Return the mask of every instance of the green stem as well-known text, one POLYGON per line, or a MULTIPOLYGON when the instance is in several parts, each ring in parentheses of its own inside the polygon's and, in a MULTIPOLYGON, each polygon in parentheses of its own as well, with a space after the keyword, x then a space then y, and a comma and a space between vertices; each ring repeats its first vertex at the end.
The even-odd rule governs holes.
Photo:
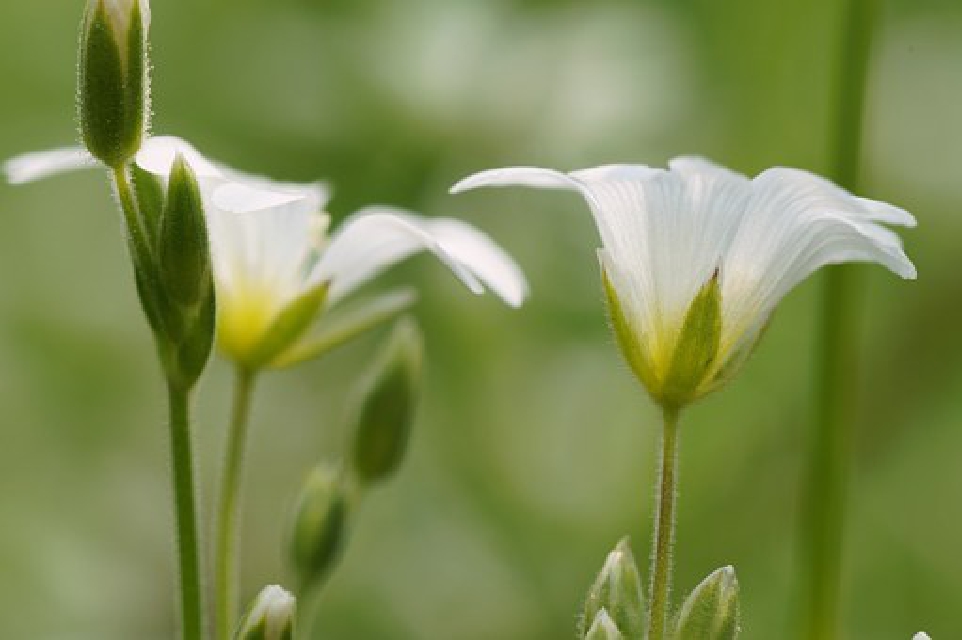
POLYGON ((238 368, 236 372, 232 413, 227 439, 226 456, 220 490, 220 499, 218 509, 216 563, 216 637, 220 640, 229 640, 237 615, 237 566, 236 549, 239 537, 238 526, 241 505, 238 499, 243 478, 243 468, 249 420, 248 419, 255 374, 245 368, 238 368))
POLYGON ((672 555, 675 532, 675 504, 677 492, 678 432, 678 416, 679 412, 677 408, 665 408, 658 496, 653 541, 649 613, 647 640, 663 640, 666 632, 672 573, 672 555))
POLYGON ((170 417, 170 437, 173 474, 173 482, 181 588, 182 634, 183 640, 201 640, 203 631, 203 613, 196 512, 188 409, 189 392, 169 382, 168 390, 170 417))
MULTIPOLYGON (((808 499, 808 516, 805 522, 806 554, 802 564, 807 568, 803 617, 803 637, 812 640, 834 640, 839 634, 839 609, 846 484, 850 459, 850 444, 854 427, 854 399, 856 394, 858 333, 858 306, 853 299, 856 289, 853 283, 856 276, 851 267, 832 267, 825 276, 820 323, 820 349, 816 372, 815 424, 809 464, 808 499)), ((849 0, 844 6, 839 65, 836 80, 837 109, 832 132, 832 178, 847 190, 856 191, 859 173, 867 72, 877 11, 877 0, 849 0)))
MULTIPOLYGON (((142 225, 137 203, 126 168, 122 166, 112 169, 113 176, 125 221, 133 260, 138 266, 142 266, 140 262, 152 254, 142 225)), ((138 268, 141 273, 143 270, 138 268)))

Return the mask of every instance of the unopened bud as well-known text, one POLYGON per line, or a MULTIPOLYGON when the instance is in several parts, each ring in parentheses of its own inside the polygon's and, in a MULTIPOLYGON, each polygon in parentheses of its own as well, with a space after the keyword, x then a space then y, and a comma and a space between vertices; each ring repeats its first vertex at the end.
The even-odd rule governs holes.
POLYGON ((602 611, 613 620, 617 628, 628 638, 644 637, 644 596, 641 578, 630 547, 628 537, 622 539, 608 556, 600 572, 588 593, 585 604, 584 617, 585 625, 592 625, 602 611))
POLYGON ((194 306, 210 293, 212 266, 202 196, 194 174, 182 156, 178 155, 173 164, 169 175, 166 201, 159 229, 158 248, 159 269, 168 296, 174 301, 185 306, 194 306))
POLYGON ((331 570, 339 558, 343 545, 347 523, 348 507, 341 480, 340 470, 331 464, 321 464, 311 472, 302 488, 294 508, 289 545, 291 562, 303 585, 308 588, 323 579, 331 570))
POLYGON ((272 585, 264 588, 257 596, 244 616, 234 636, 234 640, 293 640, 295 623, 296 601, 294 597, 280 586, 272 585))
POLYGON ((119 168, 134 156, 141 145, 147 126, 149 115, 148 75, 149 69, 147 34, 150 20, 148 0, 88 0, 81 37, 78 89, 79 118, 83 141, 92 155, 110 167, 119 168))
MULTIPOLYGON (((608 613, 606 609, 601 609, 598 614, 591 623, 590 627, 584 636, 585 640, 622 640, 624 636, 608 613)), ((640 638, 643 636, 636 636, 640 638)))
POLYGON ((361 395, 356 418, 351 456, 354 475, 363 487, 384 479, 393 473, 399 465, 405 453, 420 387, 423 352, 422 338, 416 324, 409 320, 402 320, 396 326, 389 343, 379 359, 372 377, 361 395))
POLYGON ((729 566, 715 571, 699 584, 684 603, 678 617, 676 636, 677 640, 733 640, 737 637, 739 620, 738 585, 734 568, 729 566))

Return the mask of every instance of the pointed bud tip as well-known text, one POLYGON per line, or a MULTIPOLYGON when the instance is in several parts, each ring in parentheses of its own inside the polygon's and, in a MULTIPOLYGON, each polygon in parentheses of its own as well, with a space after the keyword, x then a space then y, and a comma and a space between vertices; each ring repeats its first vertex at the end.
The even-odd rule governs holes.
POLYGON ((235 636, 235 640, 286 640, 293 637, 293 629, 296 612, 296 599, 287 591, 278 585, 271 585, 263 588, 253 602, 242 620, 235 636))

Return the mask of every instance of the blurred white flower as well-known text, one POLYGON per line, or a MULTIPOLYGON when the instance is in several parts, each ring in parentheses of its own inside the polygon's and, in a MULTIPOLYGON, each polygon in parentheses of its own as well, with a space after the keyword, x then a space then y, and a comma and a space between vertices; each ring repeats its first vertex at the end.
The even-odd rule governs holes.
POLYGON ((913 636, 913 640, 931 640, 930 636, 923 632, 918 632, 913 636))
POLYGON ((751 179, 702 159, 685 157, 673 160, 667 170, 638 165, 612 165, 568 173, 527 167, 495 169, 473 175, 453 186, 453 193, 484 186, 516 185, 577 190, 589 203, 604 247, 599 251, 615 328, 628 361, 654 398, 664 405, 684 405, 713 390, 730 377, 749 354, 778 302, 797 284, 823 265, 859 261, 878 262, 904 278, 915 278, 916 270, 903 251, 899 237, 880 223, 915 226, 911 214, 888 204, 857 197, 815 175, 798 169, 772 168, 751 179))
MULTIPOLYGON (((283 345, 270 345, 274 353, 264 354, 264 343, 280 318, 288 325, 293 320, 280 317, 307 296, 318 294, 310 319, 319 313, 321 305, 328 308, 391 265, 427 249, 443 263, 476 295, 488 288, 513 308, 521 305, 527 293, 527 283, 517 264, 486 235, 465 222, 448 218, 424 218, 394 207, 368 206, 349 217, 328 237, 329 216, 322 211, 330 195, 324 184, 288 184, 245 174, 208 160, 186 141, 172 137, 155 137, 147 140, 135 160, 142 169, 165 179, 177 154, 182 154, 196 174, 204 197, 213 254, 218 303, 218 343, 227 356, 240 363, 252 366, 267 365, 283 345)), ((8 162, 4 168, 11 182, 20 183, 95 164, 81 149, 62 149, 23 155, 8 162)))

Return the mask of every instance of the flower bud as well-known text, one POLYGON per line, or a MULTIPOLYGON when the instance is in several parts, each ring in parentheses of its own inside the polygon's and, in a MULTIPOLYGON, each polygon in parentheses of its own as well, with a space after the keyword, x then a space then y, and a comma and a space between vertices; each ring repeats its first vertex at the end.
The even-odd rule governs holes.
POLYGON ((379 359, 370 382, 363 389, 357 411, 351 454, 351 460, 354 476, 363 487, 385 479, 395 471, 405 454, 420 385, 423 351, 422 337, 416 324, 409 320, 402 320, 396 325, 389 343, 379 359))
MULTIPOLYGON (((585 640, 623 640, 624 636, 619 630, 615 623, 609 615, 606 609, 602 608, 592 622, 590 627, 584 636, 585 640)), ((639 635, 634 637, 640 638, 643 636, 639 635)))
POLYGON ((631 551, 628 538, 626 537, 619 542, 614 550, 610 552, 586 599, 584 614, 584 624, 594 626, 601 612, 605 612, 605 617, 609 616, 617 628, 628 638, 641 638, 644 634, 644 596, 641 578, 631 551))
POLYGON ((733 640, 737 637, 739 624, 738 584, 733 567, 729 566, 715 571, 699 584, 684 603, 678 617, 676 636, 677 640, 733 640))
POLYGON ((348 507, 342 486, 340 469, 330 464, 321 464, 311 472, 302 488, 294 508, 289 540, 289 551, 292 564, 304 588, 309 588, 320 581, 329 573, 339 558, 343 545, 347 523, 348 507))
POLYGON ((158 257, 160 274, 169 297, 175 302, 186 307, 194 306, 210 294, 212 267, 202 196, 194 174, 182 156, 178 155, 173 164, 169 175, 166 201, 160 223, 158 242, 158 257))
POLYGON ((234 640, 293 640, 295 623, 296 601, 294 597, 280 586, 272 585, 264 588, 258 595, 241 621, 234 635, 234 640))
POLYGON ((147 34, 150 20, 148 0, 88 0, 81 36, 78 88, 79 121, 83 140, 91 154, 111 168, 118 168, 131 159, 140 147, 146 130, 149 116, 148 74, 149 68, 147 34))

